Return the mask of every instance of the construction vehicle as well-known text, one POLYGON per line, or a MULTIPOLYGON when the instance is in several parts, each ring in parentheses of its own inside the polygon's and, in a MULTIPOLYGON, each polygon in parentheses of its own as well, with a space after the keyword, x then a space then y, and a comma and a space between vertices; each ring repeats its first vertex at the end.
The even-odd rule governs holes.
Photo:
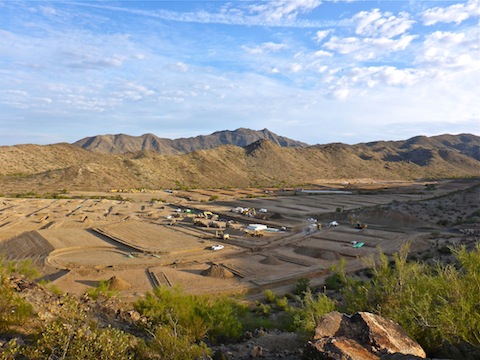
POLYGON ((216 232, 215 237, 220 239, 227 240, 231 237, 230 236, 229 234, 225 234, 223 230, 216 230, 216 232))
POLYGON ((361 222, 357 222, 354 227, 356 228, 354 229, 365 229, 369 226, 366 224, 361 222))

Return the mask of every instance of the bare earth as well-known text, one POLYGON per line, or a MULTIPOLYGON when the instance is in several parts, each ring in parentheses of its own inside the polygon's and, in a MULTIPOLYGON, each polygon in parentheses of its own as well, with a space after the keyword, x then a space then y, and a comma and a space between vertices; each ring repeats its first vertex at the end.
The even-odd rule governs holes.
MULTIPOLYGON (((443 239, 460 243, 470 239, 457 228, 441 228, 436 223, 445 217, 445 211, 435 211, 438 201, 447 209, 451 200, 428 200, 455 191, 471 187, 475 183, 463 181, 437 181, 435 191, 425 191, 425 183, 403 182, 379 182, 363 178, 359 180, 318 181, 318 189, 352 190, 352 194, 325 193, 314 195, 297 192, 293 189, 242 189, 200 190, 166 192, 120 193, 125 200, 91 199, 92 195, 112 197, 112 193, 69 193, 70 199, 32 199, 0 198, 0 253, 10 259, 32 259, 41 269, 45 278, 67 293, 80 294, 115 275, 129 284, 120 294, 126 300, 132 300, 157 286, 179 286, 189 293, 241 293, 254 300, 268 288, 278 292, 288 292, 299 278, 310 278, 312 285, 321 286, 333 265, 345 258, 348 272, 365 268, 364 258, 380 250, 388 254, 398 251, 405 242, 411 242, 413 253, 429 251, 443 239), (273 230, 255 233, 247 229, 248 224, 265 224, 273 230), (233 276, 215 276, 206 272, 214 264, 233 276), (231 211, 238 207, 256 209, 255 215, 244 215, 231 211), (352 216, 369 227, 357 230, 350 222, 352 216), (353 248, 352 241, 365 243, 361 248, 353 248), (223 249, 214 252, 212 245, 223 244, 223 249), (327 227, 334 220, 340 222, 339 226, 327 227)), ((478 209, 478 192, 454 203, 457 208, 463 206, 463 212, 470 213, 478 209)))

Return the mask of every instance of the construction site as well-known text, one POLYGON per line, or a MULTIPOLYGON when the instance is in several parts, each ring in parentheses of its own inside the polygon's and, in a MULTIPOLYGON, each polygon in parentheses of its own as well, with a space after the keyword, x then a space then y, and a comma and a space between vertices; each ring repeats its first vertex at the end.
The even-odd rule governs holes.
POLYGON ((116 288, 124 299, 131 301, 158 286, 178 286, 188 293, 197 294, 217 293, 240 294, 253 298, 268 289, 281 293, 290 291, 299 279, 308 278, 312 286, 322 286, 333 265, 344 259, 346 271, 352 272, 365 268, 365 259, 380 250, 387 254, 397 252, 405 242, 411 243, 411 251, 420 252, 431 248, 430 233, 436 229, 435 221, 382 210, 382 206, 420 201, 471 186, 463 182, 447 181, 437 184, 435 192, 425 194, 425 183, 383 184, 365 184, 364 188, 338 193, 338 187, 322 187, 322 192, 312 193, 296 189, 160 190, 153 192, 122 193, 123 199, 107 199, 108 193, 72 193, 68 199, 0 198, 0 253, 9 260, 31 259, 42 271, 42 279, 69 293, 80 295, 108 279, 121 279, 116 288))

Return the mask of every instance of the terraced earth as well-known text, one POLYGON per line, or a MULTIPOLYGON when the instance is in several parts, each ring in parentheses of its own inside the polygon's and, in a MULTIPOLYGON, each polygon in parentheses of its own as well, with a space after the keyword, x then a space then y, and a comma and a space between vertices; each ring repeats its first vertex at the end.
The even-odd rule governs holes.
POLYGON ((427 191, 424 183, 415 182, 365 183, 346 193, 329 193, 328 190, 345 190, 343 181, 323 183, 314 188, 328 191, 314 195, 294 189, 199 189, 169 192, 133 193, 121 194, 129 200, 107 200, 108 193, 70 193, 68 199, 32 199, 0 198, 0 253, 9 259, 31 259, 39 266, 43 276, 65 291, 80 294, 104 280, 115 277, 130 284, 119 290, 125 299, 133 299, 158 286, 180 286, 189 293, 242 293, 253 299, 268 288, 278 292, 289 291, 299 278, 309 278, 314 286, 322 285, 332 266, 345 259, 348 272, 365 268, 364 258, 381 251, 389 254, 398 251, 405 242, 411 243, 411 251, 420 254, 449 242, 460 243, 478 240, 475 230, 464 231, 464 222, 454 223, 452 219, 478 211, 479 186, 476 180, 439 181, 427 191), (436 210, 435 203, 445 207, 450 204, 448 226, 438 224, 444 214, 436 210), (266 224, 267 231, 253 232, 247 228, 249 224, 266 224), (233 210, 241 207, 255 209, 243 214, 233 210), (367 228, 355 229, 356 220, 366 224, 367 228), (213 251, 212 245, 224 245, 223 250, 213 251), (340 226, 328 226, 334 220, 339 222, 340 226), (363 247, 353 247, 354 242, 363 243, 363 247))

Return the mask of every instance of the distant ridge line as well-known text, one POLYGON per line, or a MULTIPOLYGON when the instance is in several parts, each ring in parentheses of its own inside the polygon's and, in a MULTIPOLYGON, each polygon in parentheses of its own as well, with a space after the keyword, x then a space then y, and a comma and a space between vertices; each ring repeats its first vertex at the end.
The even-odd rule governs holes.
POLYGON ((253 130, 244 128, 240 128, 232 131, 229 130, 217 131, 209 135, 202 135, 186 138, 170 139, 162 138, 150 133, 139 136, 132 136, 124 134, 106 135, 98 135, 81 139, 71 144, 97 153, 112 154, 119 154, 131 152, 146 151, 153 151, 163 154, 176 154, 189 153, 198 150, 205 150, 224 145, 231 145, 243 147, 247 146, 259 140, 268 140, 282 147, 297 147, 299 148, 308 146, 307 144, 278 135, 266 129, 260 130, 253 130))

